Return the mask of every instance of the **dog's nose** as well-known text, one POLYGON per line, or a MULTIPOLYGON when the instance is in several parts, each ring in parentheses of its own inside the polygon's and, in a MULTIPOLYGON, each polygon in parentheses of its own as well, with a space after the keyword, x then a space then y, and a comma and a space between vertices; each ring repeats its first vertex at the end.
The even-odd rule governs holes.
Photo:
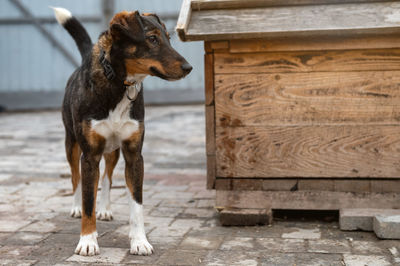
POLYGON ((190 73, 193 68, 192 67, 189 63, 186 62, 182 64, 181 67, 183 71, 186 75, 190 73))

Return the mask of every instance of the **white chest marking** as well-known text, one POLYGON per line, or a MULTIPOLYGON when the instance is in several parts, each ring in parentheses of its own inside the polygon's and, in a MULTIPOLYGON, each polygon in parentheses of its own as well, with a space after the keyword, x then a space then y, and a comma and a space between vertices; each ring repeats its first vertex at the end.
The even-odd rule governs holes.
MULTIPOLYGON (((104 119, 100 120, 91 120, 91 128, 98 134, 104 137, 106 141, 104 153, 109 153, 121 147, 122 142, 130 137, 135 132, 139 129, 139 122, 135 120, 130 118, 130 113, 131 101, 124 95, 121 101, 117 105, 114 110, 110 110, 108 117, 104 119)), ((130 86, 127 92, 131 98, 131 100, 134 95, 136 97, 141 87, 130 86)))

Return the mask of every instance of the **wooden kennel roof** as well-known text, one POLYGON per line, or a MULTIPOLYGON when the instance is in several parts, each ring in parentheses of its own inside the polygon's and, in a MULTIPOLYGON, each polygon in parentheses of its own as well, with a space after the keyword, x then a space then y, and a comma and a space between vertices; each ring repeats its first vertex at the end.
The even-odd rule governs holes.
POLYGON ((176 29, 181 41, 244 39, 256 38, 333 35, 363 35, 386 34, 400 34, 400 1, 346 0, 184 0, 181 9, 176 29))

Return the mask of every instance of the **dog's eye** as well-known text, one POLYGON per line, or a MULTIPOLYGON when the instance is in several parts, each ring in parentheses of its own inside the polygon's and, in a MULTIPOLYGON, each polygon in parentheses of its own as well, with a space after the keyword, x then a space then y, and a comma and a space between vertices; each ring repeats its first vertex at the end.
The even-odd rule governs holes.
POLYGON ((159 44, 158 38, 154 35, 152 35, 148 37, 148 39, 152 44, 157 45, 159 44))

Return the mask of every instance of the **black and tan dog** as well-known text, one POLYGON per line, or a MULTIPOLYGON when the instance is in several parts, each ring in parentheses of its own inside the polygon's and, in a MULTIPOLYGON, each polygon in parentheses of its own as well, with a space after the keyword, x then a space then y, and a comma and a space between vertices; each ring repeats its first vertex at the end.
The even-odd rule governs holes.
POLYGON ((100 35, 97 43, 93 45, 89 36, 81 24, 68 10, 61 8, 54 8, 57 20, 72 36, 78 47, 82 57, 82 64, 71 76, 66 87, 62 111, 62 115, 66 133, 66 155, 71 168, 73 189, 75 195, 71 216, 82 217, 81 237, 75 253, 89 256, 99 254, 96 227, 96 197, 99 178, 99 162, 104 155, 106 168, 102 180, 102 187, 99 206, 97 208, 97 218, 104 220, 112 219, 110 207, 110 190, 112 174, 121 150, 126 163, 125 172, 126 185, 129 193, 130 219, 130 250, 131 254, 148 255, 154 251, 147 239, 144 227, 142 207, 143 161, 141 153, 144 135, 144 111, 142 81, 148 75, 156 76, 166 80, 178 80, 187 75, 192 68, 185 59, 171 47, 168 33, 165 26, 155 14, 140 14, 136 12, 123 12, 116 14, 110 23, 109 29, 100 35))

